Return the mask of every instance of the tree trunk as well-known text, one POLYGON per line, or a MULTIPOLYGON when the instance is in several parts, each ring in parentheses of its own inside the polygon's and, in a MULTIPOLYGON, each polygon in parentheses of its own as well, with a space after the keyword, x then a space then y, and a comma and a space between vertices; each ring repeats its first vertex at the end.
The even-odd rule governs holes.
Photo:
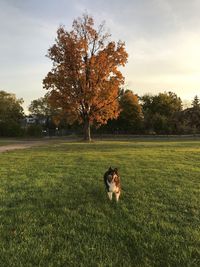
POLYGON ((89 118, 85 118, 84 123, 84 140, 87 141, 91 141, 90 129, 90 125, 89 118))

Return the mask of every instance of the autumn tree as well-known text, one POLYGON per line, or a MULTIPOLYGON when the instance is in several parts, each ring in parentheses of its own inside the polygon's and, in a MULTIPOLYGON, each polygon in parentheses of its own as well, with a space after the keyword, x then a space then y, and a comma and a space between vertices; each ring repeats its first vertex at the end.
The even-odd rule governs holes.
POLYGON ((115 42, 110 40, 110 35, 105 31, 104 22, 95 28, 93 18, 85 14, 80 18, 74 20, 71 31, 67 31, 64 26, 60 26, 57 31, 56 43, 48 50, 48 56, 53 62, 53 66, 51 70, 47 75, 43 81, 44 86, 49 92, 51 105, 60 108, 62 114, 66 114, 69 124, 78 121, 84 125, 84 140, 90 140, 90 126, 94 124, 102 125, 106 123, 108 119, 117 118, 119 111, 119 106, 118 99, 119 89, 124 82, 124 78, 118 67, 126 65, 128 55, 125 49, 125 45, 122 41, 115 42))

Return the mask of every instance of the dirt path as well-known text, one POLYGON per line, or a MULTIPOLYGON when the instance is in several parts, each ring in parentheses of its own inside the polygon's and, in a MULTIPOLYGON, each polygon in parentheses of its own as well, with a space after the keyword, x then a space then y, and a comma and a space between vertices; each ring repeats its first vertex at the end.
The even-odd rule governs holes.
POLYGON ((24 149, 32 147, 37 146, 43 145, 49 143, 46 141, 21 141, 18 143, 12 144, 0 146, 0 153, 12 150, 20 149, 24 149))

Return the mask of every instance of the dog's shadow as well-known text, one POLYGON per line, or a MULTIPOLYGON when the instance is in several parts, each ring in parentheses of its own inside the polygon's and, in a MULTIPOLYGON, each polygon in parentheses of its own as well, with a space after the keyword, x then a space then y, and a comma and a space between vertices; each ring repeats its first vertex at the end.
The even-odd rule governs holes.
POLYGON ((91 201, 96 205, 97 205, 101 206, 102 204, 107 206, 108 205, 114 208, 119 206, 121 201, 119 199, 119 202, 116 202, 115 196, 113 193, 113 197, 112 200, 110 200, 107 194, 107 191, 105 187, 103 186, 98 186, 100 187, 95 187, 91 189, 88 193, 89 202, 90 201, 91 201))

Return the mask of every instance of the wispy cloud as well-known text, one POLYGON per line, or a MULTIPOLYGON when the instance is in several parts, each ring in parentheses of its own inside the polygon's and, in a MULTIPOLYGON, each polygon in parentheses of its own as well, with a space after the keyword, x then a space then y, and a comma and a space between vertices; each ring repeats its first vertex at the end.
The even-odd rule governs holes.
POLYGON ((99 0, 95 1, 89 0, 79 0, 73 1, 61 0, 57 1, 49 0, 48 1, 32 0, 28 1, 24 0, 1 0, 0 5, 0 22, 1 26, 0 37, 0 56, 1 60, 0 71, 0 88, 9 91, 15 92, 18 97, 24 97, 26 106, 33 99, 39 97, 45 93, 42 87, 42 79, 51 67, 51 63, 45 56, 50 45, 53 45, 57 27, 61 24, 65 24, 70 30, 72 20, 87 10, 95 19, 99 23, 104 19, 114 39, 121 39, 125 41, 129 55, 129 62, 123 72, 124 72, 128 86, 139 94, 150 92, 156 92, 164 90, 173 90, 183 98, 191 99, 194 95, 199 93, 200 85, 200 39, 199 35, 200 29, 200 19, 199 15, 200 5, 200 0, 139 0, 126 0, 122 1, 116 0, 99 0))

